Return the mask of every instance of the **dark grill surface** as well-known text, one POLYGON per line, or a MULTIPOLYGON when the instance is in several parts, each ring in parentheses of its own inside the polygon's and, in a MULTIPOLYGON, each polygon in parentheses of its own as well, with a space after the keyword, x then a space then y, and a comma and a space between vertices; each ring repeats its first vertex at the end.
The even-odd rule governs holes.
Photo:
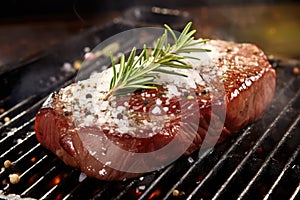
POLYGON ((64 62, 72 62, 83 57, 83 48, 87 46, 92 47, 109 36, 133 27, 117 22, 103 27, 96 27, 59 45, 52 47, 41 55, 37 60, 11 72, 1 75, 0 81, 1 93, 0 108, 7 110, 0 115, 0 164, 7 160, 12 161, 12 166, 8 168, 2 168, 0 173, 1 187, 0 199, 9 194, 16 194, 22 197, 30 197, 40 199, 181 199, 300 199, 300 154, 300 76, 293 74, 293 67, 299 67, 299 61, 269 58, 277 71, 277 85, 274 99, 262 118, 232 137, 210 149, 180 159, 171 165, 142 177, 135 179, 116 182, 101 181, 86 177, 79 170, 68 167, 53 154, 44 148, 37 142, 33 130, 34 116, 49 93, 71 83, 77 74, 73 72, 65 72, 60 70, 64 62), (12 185, 9 180, 9 174, 17 173, 20 177, 20 182, 12 185))

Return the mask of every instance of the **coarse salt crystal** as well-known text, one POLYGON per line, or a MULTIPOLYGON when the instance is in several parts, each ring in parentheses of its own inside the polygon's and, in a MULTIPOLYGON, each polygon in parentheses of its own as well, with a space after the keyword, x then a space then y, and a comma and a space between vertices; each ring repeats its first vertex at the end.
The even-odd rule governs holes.
POLYGON ((177 86, 173 85, 167 85, 168 93, 169 97, 178 96, 179 96, 182 94, 178 91, 177 86))
POLYGON ((195 160, 191 157, 189 157, 188 160, 189 163, 193 163, 194 161, 195 160))
POLYGON ((111 165, 111 161, 108 161, 106 162, 105 163, 106 166, 111 165))
POLYGON ((141 185, 137 188, 140 190, 145 190, 146 186, 145 185, 141 185))
POLYGON ((108 106, 108 101, 102 101, 100 105, 100 109, 99 107, 100 111, 104 111, 107 110, 108 106))
POLYGON ((252 83, 250 79, 247 79, 245 82, 246 86, 249 86, 247 87, 251 86, 252 83))
POLYGON ((92 123, 95 118, 91 115, 87 115, 85 118, 84 124, 88 125, 92 124, 92 123))
POLYGON ((157 106, 155 106, 152 110, 151 112, 154 114, 161 114, 161 109, 157 106))
POLYGON ((79 176, 79 180, 77 181, 81 182, 88 176, 86 174, 81 172, 79 176))
POLYGON ((102 177, 103 176, 107 174, 106 170, 104 168, 100 170, 99 173, 102 177))
POLYGON ((125 110, 126 108, 123 106, 118 106, 117 109, 117 111, 121 112, 125 110))
POLYGON ((162 103, 161 99, 157 98, 159 99, 156 99, 156 103, 157 105, 161 105, 162 103))

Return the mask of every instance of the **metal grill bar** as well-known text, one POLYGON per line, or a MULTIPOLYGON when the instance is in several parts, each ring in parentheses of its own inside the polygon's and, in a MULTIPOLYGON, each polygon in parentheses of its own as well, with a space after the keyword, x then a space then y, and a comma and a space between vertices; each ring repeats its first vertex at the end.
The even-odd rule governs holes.
MULTIPOLYGON (((35 171, 38 171, 38 169, 43 163, 44 161, 44 164, 47 160, 48 162, 49 156, 45 155, 40 159, 39 159, 35 164, 30 167, 20 175, 21 180, 22 179, 28 177, 29 177, 33 174, 34 174, 35 171)), ((38 145, 35 147, 38 148, 38 145)))
MULTIPOLYGON (((300 91, 300 89, 291 101, 289 103, 282 111, 274 121, 272 124, 270 124, 269 128, 261 137, 256 143, 256 144, 248 153, 227 180, 222 186, 216 193, 216 195, 212 198, 215 199, 219 198, 224 191, 228 186, 234 179, 234 178, 238 176, 239 172, 240 174, 242 170, 245 165, 249 160, 250 158, 257 150, 262 144, 267 137, 271 134, 271 128, 276 126, 277 123, 280 123, 281 120, 280 119, 286 116, 283 116, 290 111, 292 106, 291 105, 296 103, 299 101, 300 91)), ((192 198, 200 188, 197 187, 190 196, 189 198, 192 198)))
MULTIPOLYGON (((197 187, 198 188, 202 187, 211 176, 221 169, 221 164, 222 166, 226 159, 228 159, 229 154, 233 152, 237 147, 240 142, 245 139, 245 138, 249 132, 246 130, 236 141, 223 155, 219 161, 217 163, 209 172, 205 177, 199 184, 197 187)), ((183 183, 183 180, 186 179, 186 175, 187 176, 190 174, 189 170, 184 178, 184 179, 176 184, 175 183, 175 187, 170 190, 168 194, 168 197, 170 197, 174 189, 176 189, 177 186, 183 183)), ((191 198, 192 193, 191 195, 187 199, 191 198)), ((248 130, 250 128, 249 126, 248 130)))
POLYGON ((138 179, 136 179, 132 180, 129 184, 127 184, 124 188, 118 195, 113 198, 113 199, 118 200, 123 199, 121 198, 125 198, 123 197, 128 193, 130 189, 134 188, 139 181, 138 179))
POLYGON ((35 95, 31 95, 33 96, 30 96, 19 103, 15 105, 11 108, 0 115, 0 120, 1 120, 5 119, 3 118, 7 116, 12 116, 16 115, 19 111, 19 110, 23 110, 27 107, 25 106, 32 104, 32 100, 33 101, 38 97, 35 95))
POLYGON ((5 112, 0 115, 0 120, 2 120, 7 116, 11 118, 10 122, 5 124, 4 125, 0 127, 0 132, 10 125, 13 121, 22 121, 19 118, 31 111, 33 108, 37 108, 38 107, 45 101, 49 94, 50 93, 58 89, 66 86, 72 83, 74 78, 75 74, 71 74, 73 75, 66 76, 63 80, 59 81, 53 85, 46 89, 46 91, 41 93, 37 95, 32 95, 28 97, 12 107, 5 112))
POLYGON ((28 151, 15 161, 13 163, 14 165, 18 165, 20 163, 21 166, 24 163, 21 163, 25 161, 24 160, 31 158, 36 155, 37 155, 37 151, 40 151, 41 150, 41 146, 39 143, 37 144, 28 151))
MULTIPOLYGON (((105 183, 104 185, 99 188, 101 188, 100 192, 99 192, 92 197, 93 200, 97 200, 106 199, 106 196, 109 186, 113 185, 110 183, 105 183)), ((108 198, 111 199, 111 198, 112 197, 108 198)))
POLYGON ((4 124, 4 125, 0 127, 0 132, 4 131, 6 128, 16 126, 22 126, 22 124, 30 118, 34 116, 37 111, 46 99, 47 98, 43 98, 35 104, 26 110, 23 111, 18 114, 8 122, 4 124))
POLYGON ((40 198, 40 200, 50 199, 49 198, 49 196, 52 196, 55 192, 56 189, 57 191, 58 185, 56 185, 53 187, 40 198))
POLYGON ((299 184, 295 191, 291 197, 290 200, 294 200, 299 199, 300 195, 300 182, 299 184))
MULTIPOLYGON (((108 184, 110 183, 96 183, 91 180, 87 178, 88 179, 82 180, 84 181, 79 184, 77 184, 73 189, 72 187, 71 191, 62 199, 65 200, 71 199, 78 198, 79 195, 84 196, 84 194, 88 195, 92 195, 90 194, 86 194, 86 192, 89 191, 93 191, 93 190, 96 186, 100 192, 98 193, 98 197, 100 197, 108 188, 108 184), (87 188, 90 187, 92 188, 87 188), (85 191, 86 189, 87 191, 85 191)), ((92 197, 96 198, 96 196, 94 192, 92 196, 92 197)))
MULTIPOLYGON (((33 132, 32 131, 31 135, 30 135, 24 139, 21 143, 17 143, 17 144, 13 146, 8 150, 1 155, 0 159, 3 161, 6 159, 9 159, 11 154, 12 155, 13 155, 19 152, 20 151, 25 150, 29 148, 31 147, 31 144, 35 141, 35 136, 33 132), (27 144, 27 148, 26 147, 27 144)), ((16 156, 11 156, 11 157, 15 157, 16 156)))
MULTIPOLYGON (((199 184, 199 185, 197 186, 202 187, 205 182, 214 174, 221 169, 221 165, 223 165, 223 162, 227 159, 229 154, 235 150, 240 142, 245 139, 249 132, 246 129, 245 133, 240 136, 232 146, 228 149, 214 166, 206 175, 199 184)), ((200 164, 204 164, 200 162, 205 157, 206 157, 209 151, 209 149, 204 155, 203 153, 203 157, 196 161, 195 165, 192 166, 184 175, 174 186, 170 191, 169 189, 169 191, 164 199, 167 199, 171 197, 173 192, 176 188, 180 188, 180 185, 184 184, 188 184, 188 183, 190 180, 189 176, 191 176, 192 172, 192 170, 196 170, 198 169, 200 164)))
MULTIPOLYGON (((271 133, 270 130, 272 127, 276 126, 276 123, 280 123, 280 119, 284 118, 287 112, 291 110, 292 104, 295 104, 300 94, 300 89, 293 98, 289 101, 288 105, 284 107, 284 108, 276 118, 269 126, 268 129, 261 137, 257 142, 255 146, 251 148, 251 150, 247 153, 246 157, 242 160, 239 166, 232 172, 230 176, 216 193, 215 198, 217 199, 224 191, 228 186, 238 175, 241 171, 244 165, 249 162, 249 160, 251 156, 263 142, 271 133)), ((210 180, 212 174, 217 173, 214 171, 210 173, 210 176, 204 180, 200 183, 188 197, 188 199, 193 199, 201 188, 202 188, 207 181, 210 180)))
POLYGON ((65 200, 66 198, 71 193, 69 192, 75 188, 77 189, 79 184, 78 183, 78 176, 79 172, 77 169, 73 169, 67 176, 63 178, 59 184, 55 185, 51 188, 49 192, 48 192, 42 197, 40 199, 56 199, 59 197, 63 197, 65 194, 65 200))
MULTIPOLYGON (((295 151, 292 156, 289 160, 284 167, 282 171, 266 195, 265 194, 264 200, 271 199, 272 197, 272 195, 275 189, 279 184, 281 180, 282 180, 284 176, 287 172, 288 169, 290 169, 292 164, 296 158, 299 154, 300 150, 300 146, 298 146, 298 147, 295 151)), ((300 189, 299 185, 296 189, 295 193, 293 194, 297 194, 297 190, 298 188, 300 189)), ((291 199, 293 199, 292 197, 294 196, 292 196, 291 199)))
MULTIPOLYGON (((48 191, 43 191, 45 183, 47 185, 58 173, 59 175, 60 169, 61 171, 62 164, 56 164, 56 165, 51 167, 46 173, 35 181, 34 180, 33 184, 28 187, 25 191, 21 193, 21 196, 30 196, 34 198, 39 198, 37 195, 37 194, 45 192, 45 193, 48 191)), ((48 156, 44 156, 42 160, 46 160, 47 159, 45 162, 48 162, 48 156)))
POLYGON ((171 171, 174 167, 174 165, 171 165, 165 169, 152 183, 143 193, 139 198, 138 200, 146 199, 147 195, 148 197, 150 193, 154 191, 153 190, 157 187, 155 187, 167 174, 171 172, 171 171))
POLYGON ((164 170, 163 170, 161 174, 159 171, 159 176, 148 186, 144 192, 143 190, 141 196, 137 199, 155 199, 157 198, 162 199, 169 193, 170 189, 174 187, 174 183, 178 182, 179 181, 185 176, 186 172, 192 169, 199 167, 199 163, 202 162, 206 155, 211 152, 211 149, 206 149, 201 151, 202 153, 197 154, 197 152, 191 156, 182 158, 164 170))
POLYGON ((295 83, 295 78, 292 78, 285 81, 287 82, 283 85, 285 86, 278 87, 276 88, 277 92, 276 90, 276 97, 275 95, 273 102, 274 100, 276 101, 280 100, 280 98, 284 95, 288 94, 289 95, 287 99, 292 97, 290 96, 293 95, 293 92, 288 92, 286 91, 291 91, 293 90, 293 86, 295 83))
POLYGON ((292 137, 292 134, 296 134, 293 131, 296 126, 300 121, 300 114, 298 117, 291 126, 288 131, 284 134, 282 138, 273 150, 265 160, 263 164, 259 170, 251 180, 247 186, 242 192, 238 198, 239 199, 243 199, 247 194, 252 187, 259 181, 261 176, 270 164, 271 160, 274 156, 276 154, 286 141, 288 137, 292 137))
MULTIPOLYGON (((34 120, 35 119, 32 119, 27 122, 26 122, 21 126, 15 129, 10 131, 11 132, 6 133, 6 136, 1 139, 0 142, 0 147, 1 145, 0 150, 1 152, 6 151, 7 151, 7 147, 9 143, 10 145, 14 137, 20 133, 18 132, 24 132, 29 129, 29 128, 32 124, 34 120)), ((1 154, 0 159, 0 161, 3 157, 3 154, 1 154)))
POLYGON ((172 194, 175 189, 179 187, 179 185, 185 183, 183 182, 190 179, 189 176, 193 173, 191 172, 196 170, 199 166, 206 156, 214 150, 210 149, 207 150, 203 152, 205 153, 198 154, 201 155, 197 161, 193 164, 179 180, 179 181, 176 182, 173 187, 169 190, 164 198, 164 200, 168 199, 172 194))

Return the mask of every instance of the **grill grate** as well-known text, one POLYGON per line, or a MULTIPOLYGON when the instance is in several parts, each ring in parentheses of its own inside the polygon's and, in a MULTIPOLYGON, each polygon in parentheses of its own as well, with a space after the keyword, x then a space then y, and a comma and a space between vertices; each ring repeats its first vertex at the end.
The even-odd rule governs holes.
MULTIPOLYGON (((291 64, 272 59, 273 65, 277 71, 277 80, 276 95, 271 105, 260 120, 252 124, 239 133, 229 138, 224 142, 202 152, 195 153, 188 157, 181 158, 170 166, 136 179, 113 182, 100 181, 85 176, 78 170, 66 166, 53 154, 39 145, 33 131, 34 116, 37 111, 49 93, 71 83, 76 74, 64 74, 58 82, 48 85, 47 90, 35 91, 24 96, 20 102, 16 102, 14 95, 9 93, 0 100, 0 106, 5 107, 6 111, 0 115, 0 121, 4 122, 0 125, 0 162, 11 160, 12 166, 6 169, 2 168, 0 173, 1 189, 4 194, 17 194, 23 197, 30 197, 40 199, 134 199, 234 199, 300 199, 300 137, 299 133, 300 127, 300 77, 292 73, 293 67, 299 66, 299 62, 291 64), (21 178, 18 184, 10 184, 8 176, 13 173, 18 173, 21 178), (9 122, 4 123, 6 117, 10 118, 9 122)), ((77 50, 70 56, 69 60, 76 60, 80 50, 85 46, 90 46, 97 44, 100 38, 104 39, 110 34, 131 28, 126 26, 116 23, 103 27, 97 28, 70 41, 81 41, 76 43, 77 50)), ((54 55, 50 53, 46 57, 28 66, 23 69, 27 71, 29 66, 35 69, 46 62, 50 62, 54 55)), ((63 44, 52 49, 53 52, 69 45, 63 44)), ((60 67, 66 61, 61 59, 60 67)), ((23 73, 22 70, 13 73, 23 73)))

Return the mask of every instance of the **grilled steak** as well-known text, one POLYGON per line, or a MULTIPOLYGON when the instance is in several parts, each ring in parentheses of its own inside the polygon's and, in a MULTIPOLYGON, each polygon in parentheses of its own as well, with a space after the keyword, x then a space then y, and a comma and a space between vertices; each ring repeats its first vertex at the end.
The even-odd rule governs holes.
POLYGON ((35 130, 38 141, 45 147, 53 152, 68 165, 79 168, 89 176, 104 180, 118 180, 135 177, 171 162, 181 155, 187 155, 203 147, 211 146, 223 140, 229 135, 237 132, 261 116, 273 97, 276 75, 263 52, 256 46, 252 44, 240 44, 218 40, 212 40, 200 46, 211 50, 211 52, 192 54, 201 60, 186 59, 194 68, 181 71, 188 77, 181 77, 163 74, 156 80, 160 85, 157 90, 137 90, 127 95, 113 96, 107 100, 103 100, 112 76, 112 69, 110 68, 100 73, 93 75, 88 79, 71 85, 55 93, 51 94, 36 116, 35 130))

